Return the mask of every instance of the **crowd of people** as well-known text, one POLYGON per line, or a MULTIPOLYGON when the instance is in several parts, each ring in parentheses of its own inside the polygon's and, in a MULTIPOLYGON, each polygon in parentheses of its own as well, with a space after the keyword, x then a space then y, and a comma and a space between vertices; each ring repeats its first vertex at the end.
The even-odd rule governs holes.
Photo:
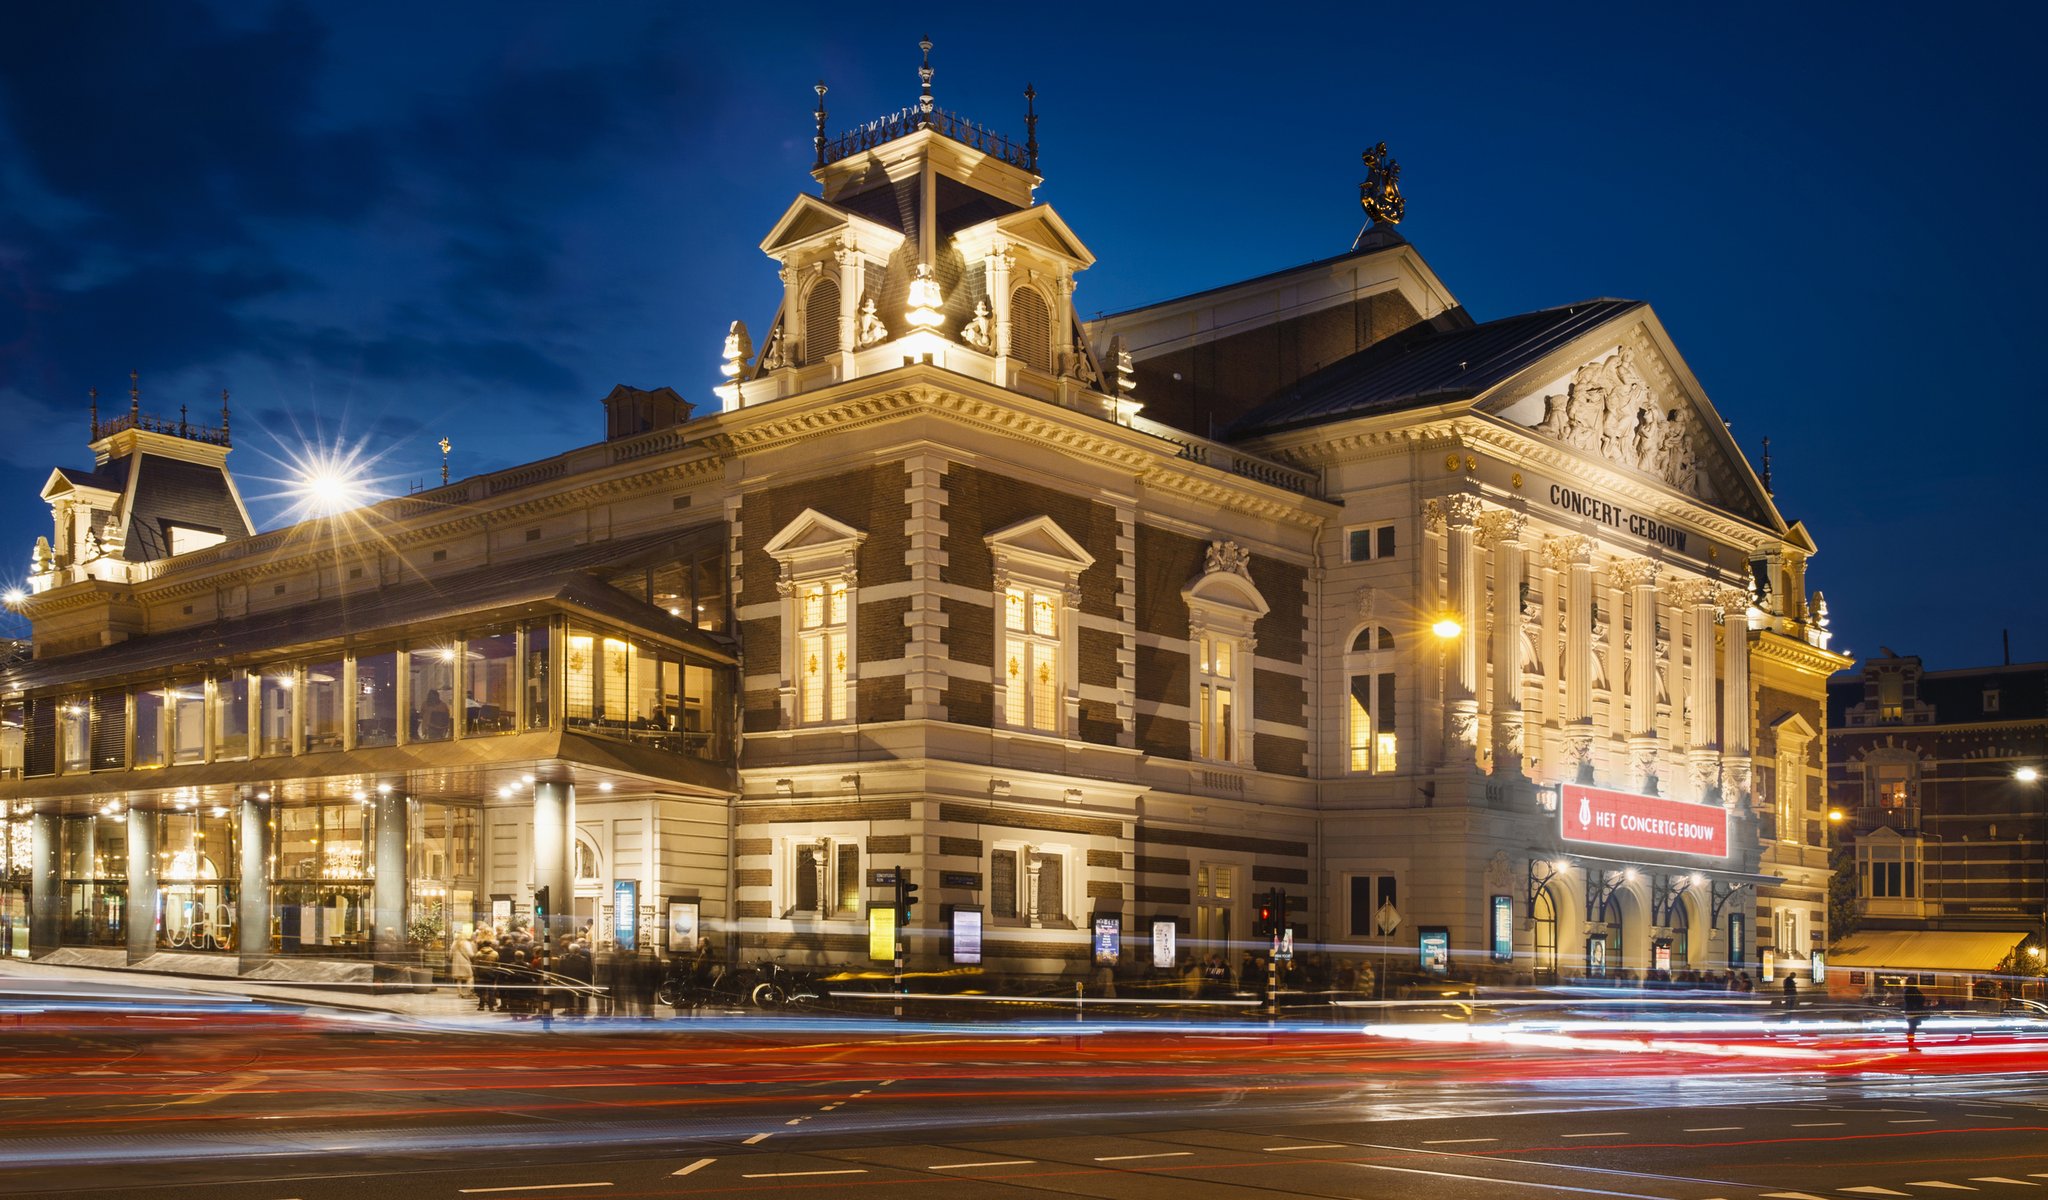
POLYGON ((552 955, 532 930, 522 923, 501 931, 480 929, 473 939, 457 939, 452 947, 449 968, 459 995, 476 1000, 477 1011, 505 1013, 519 1020, 541 1015, 617 1017, 653 1015, 656 995, 667 967, 651 948, 624 951, 608 938, 591 947, 591 928, 558 937, 552 955))

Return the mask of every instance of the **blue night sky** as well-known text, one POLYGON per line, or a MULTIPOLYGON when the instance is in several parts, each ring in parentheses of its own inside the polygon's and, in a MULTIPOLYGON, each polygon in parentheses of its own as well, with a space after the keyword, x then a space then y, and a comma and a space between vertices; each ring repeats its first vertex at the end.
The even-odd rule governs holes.
POLYGON ((1165 16, 1104 5, 1025 20, 1004 6, 598 5, 156 3, 11 5, 0 47, 0 408, 13 418, 0 452, 0 577, 20 577, 49 516, 37 493, 51 466, 86 465, 86 388, 116 413, 138 368, 145 411, 216 418, 219 388, 234 390, 237 475, 264 525, 282 519, 286 453, 310 441, 364 446, 387 493, 435 477, 445 434, 458 476, 543 457, 602 436, 598 399, 617 383, 672 387, 707 408, 726 322, 765 326, 780 288, 757 243, 809 175, 814 80, 825 77, 833 132, 914 101, 918 34, 932 34, 939 104, 1022 137, 1022 85, 1039 89, 1042 190, 1099 257, 1077 293, 1083 313, 1118 309, 1345 251, 1358 228, 1359 150, 1384 138, 1404 167, 1408 235, 1479 320, 1608 294, 1651 301, 1746 451, 1771 437, 1779 505, 1820 543, 1810 582, 1829 593, 1840 648, 1922 654, 1932 667, 1997 662, 2000 628, 2011 627, 2015 659, 2048 659, 2048 551, 2032 458, 2048 435, 2038 332, 2043 323, 2041 18, 2025 8, 1717 6, 1695 18, 1651 6, 1549 6, 1178 6, 1165 16))

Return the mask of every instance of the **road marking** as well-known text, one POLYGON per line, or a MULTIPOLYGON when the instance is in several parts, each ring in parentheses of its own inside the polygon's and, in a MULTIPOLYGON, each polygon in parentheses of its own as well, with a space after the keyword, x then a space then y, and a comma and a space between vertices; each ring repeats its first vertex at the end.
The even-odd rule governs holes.
POLYGON ((765 1140, 773 1134, 769 1132, 763 1132, 751 1136, 745 1139, 742 1144, 749 1145, 757 1144, 765 1140))
POLYGON ((1912 1187, 1921 1187, 1951 1190, 1962 1190, 1975 1191, 1979 1190, 1962 1185, 1939 1181, 1910 1181, 1907 1186, 1912 1187))
POLYGON ((1127 1161, 1171 1157, 1192 1156, 1194 1152, 1187 1151, 1111 1156, 1096 1156, 1094 1162, 1127 1161))
POLYGON ((884 1087, 889 1086, 898 1081, 897 1079, 889 1079, 881 1082, 878 1086, 882 1086, 884 1087))
POLYGON ((835 1169, 772 1173, 763 1173, 743 1174, 743 1178, 751 1179, 758 1178, 773 1178, 836 1175, 867 1173, 866 1169, 835 1169))
POLYGON ((1037 1160, 993 1160, 989 1161, 931 1165, 928 1170, 945 1170, 968 1169, 1008 1165, 1027 1165, 1033 1163, 1037 1160))
POLYGON ((1426 1140, 1421 1144, 1428 1145, 1442 1145, 1480 1143, 1495 1142, 1499 1140, 1495 1138, 1462 1138, 1458 1139, 1448 1139, 1426 1140))
POLYGON ((1603 1132, 1569 1133, 1560 1135, 1565 1138, 1585 1138, 1604 1137, 1627 1136, 1627 1131, 1609 1131, 1603 1132))
POLYGON ((1277 1152, 1326 1149, 1351 1148, 1346 1144, 1304 1144, 1300 1145, 1263 1147, 1263 1152, 1277 1152))
POLYGON ((1911 1118, 1907 1119, 1892 1119, 1886 1123, 1899 1124, 1922 1123, 1936 1123, 1937 1119, 1931 1118, 1911 1118))
POLYGON ((1807 1193, 1795 1192, 1764 1193, 1763 1195, 1771 1200, 1826 1200, 1826 1198, 1807 1193))
MULTIPOLYGON (((1478 1176, 1374 1163, 1357 1162, 1349 1164, 1363 1169, 1421 1175, 1483 1183, 1496 1187, 1507 1185, 1574 1194, 1619 1197, 1629 1200, 1664 1200, 1644 1193, 1632 1193, 1558 1184, 1551 1184, 1486 1176, 1478 1176)), ((1809 1197, 1805 1200, 1824 1200, 1819 1197, 1809 1197)))
POLYGON ((521 1184, 516 1188, 459 1188, 459 1192, 465 1196, 480 1196, 486 1192, 566 1192, 571 1188, 610 1188, 610 1184, 521 1184))
POLYGON ((1816 1123, 1795 1123, 1790 1127, 1797 1128, 1838 1127, 1844 1126, 1845 1122, 1818 1122, 1816 1123))
POLYGON ((785 1122, 785 1126, 795 1126, 800 1124, 807 1117, 798 1117, 785 1122))
POLYGON ((1906 1196, 1910 1194, 1875 1186, 1859 1186, 1837 1189, 1844 1192, 1888 1196, 1906 1196))
POLYGON ((1722 1126, 1718 1127, 1697 1127, 1684 1129, 1683 1132, 1713 1132, 1738 1131, 1744 1128, 1740 1126, 1722 1126))
POLYGON ((835 1110, 840 1105, 836 1103, 835 1104, 824 1106, 818 1111, 823 1112, 830 1112, 835 1110))
POLYGON ((716 1159, 708 1157, 699 1160, 672 1173, 675 1176, 687 1176, 716 1161, 716 1159))
POLYGON ((1983 1182, 1995 1182, 2023 1186, 2040 1186, 2025 1180, 2006 1177, 1971 1177, 1972 1181, 1983 1182))

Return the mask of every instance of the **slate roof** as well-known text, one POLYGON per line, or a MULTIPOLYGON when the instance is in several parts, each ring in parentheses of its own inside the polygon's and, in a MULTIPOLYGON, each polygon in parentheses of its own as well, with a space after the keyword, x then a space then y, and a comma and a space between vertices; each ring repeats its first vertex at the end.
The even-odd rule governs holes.
POLYGON ((1601 299, 1514 316, 1442 333, 1424 325, 1382 341, 1307 376, 1273 396, 1229 427, 1224 437, 1236 439, 1344 419, 1472 398, 1508 379, 1580 335, 1643 306, 1640 300, 1601 299))
POLYGON ((74 487, 93 488, 119 494, 125 488, 126 480, 125 474, 82 470, 77 468, 57 467, 56 472, 74 487))
POLYGON ((170 556, 170 527, 174 525, 219 533, 232 542, 253 535, 235 500, 224 469, 146 453, 134 457, 136 476, 133 506, 128 515, 128 535, 123 557, 132 562, 146 562, 170 556))

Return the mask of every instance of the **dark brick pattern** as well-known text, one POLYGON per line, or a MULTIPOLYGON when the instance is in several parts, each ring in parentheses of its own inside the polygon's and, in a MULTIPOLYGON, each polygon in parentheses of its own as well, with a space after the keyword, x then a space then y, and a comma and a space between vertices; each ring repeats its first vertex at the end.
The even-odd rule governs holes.
POLYGON ((908 855, 911 851, 911 839, 909 835, 878 835, 869 837, 866 842, 866 850, 869 855, 908 855))
POLYGON ((911 803, 906 800, 888 801, 821 801, 740 807, 737 821, 742 825, 860 820, 876 821, 909 820, 911 816, 911 803))
POLYGON ((1082 834, 1114 838, 1122 835, 1122 825, 1119 821, 958 803, 941 803, 940 820, 945 822, 970 823, 1055 832, 1082 834))
POLYGON ((1145 874, 1157 874, 1185 876, 1191 874, 1191 862, 1187 859, 1177 859, 1139 854, 1134 856, 1134 868, 1137 872, 1145 874))
POLYGON ((1093 867, 1107 867, 1115 869, 1121 869, 1123 856, 1121 852, 1113 850, 1089 849, 1086 854, 1086 865, 1093 867))
POLYGON ((1249 851, 1253 853, 1306 858, 1309 852, 1308 843, 1260 838, 1234 834, 1140 826, 1136 834, 1136 841, 1143 845, 1166 845, 1225 850, 1249 851))
POLYGON ((952 837, 940 837, 938 853, 943 856, 964 857, 979 859, 983 853, 983 842, 979 839, 952 837))

